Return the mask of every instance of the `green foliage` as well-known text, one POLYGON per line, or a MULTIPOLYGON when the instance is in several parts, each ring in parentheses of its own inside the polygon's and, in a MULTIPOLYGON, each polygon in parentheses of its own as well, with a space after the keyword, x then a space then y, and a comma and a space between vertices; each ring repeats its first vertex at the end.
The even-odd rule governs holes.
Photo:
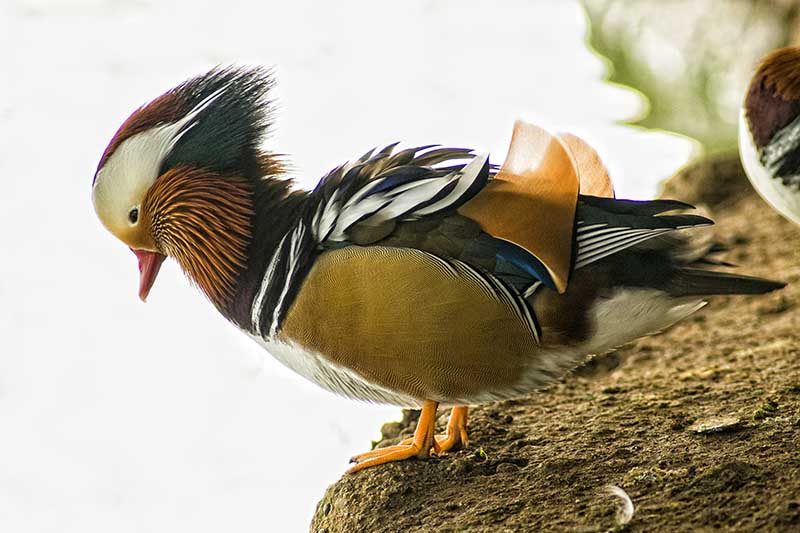
POLYGON ((796 3, 780 0, 711 0, 700 2, 693 0, 582 0, 589 22, 588 45, 611 62, 608 81, 630 87, 640 92, 646 101, 644 112, 625 123, 656 129, 668 130, 696 139, 711 153, 736 147, 739 107, 754 67, 766 52, 789 42, 798 10, 796 3))

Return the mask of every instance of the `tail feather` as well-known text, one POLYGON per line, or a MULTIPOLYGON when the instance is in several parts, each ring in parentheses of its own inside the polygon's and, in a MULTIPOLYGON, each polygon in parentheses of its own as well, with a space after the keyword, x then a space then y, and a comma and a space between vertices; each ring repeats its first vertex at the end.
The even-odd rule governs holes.
POLYGON ((674 296, 698 296, 736 294, 762 294, 785 287, 785 283, 766 279, 707 270, 683 268, 677 271, 669 280, 665 288, 666 292, 674 296))
MULTIPOLYGON (((713 221, 705 217, 692 214, 661 215, 660 213, 691 208, 688 204, 671 200, 638 201, 620 200, 581 195, 578 204, 577 217, 578 221, 575 236, 577 250, 574 264, 577 269, 635 246, 647 248, 646 242, 657 237, 668 235, 676 230, 687 228, 694 228, 713 225, 713 221)), ((661 248, 669 241, 662 241, 661 248)))

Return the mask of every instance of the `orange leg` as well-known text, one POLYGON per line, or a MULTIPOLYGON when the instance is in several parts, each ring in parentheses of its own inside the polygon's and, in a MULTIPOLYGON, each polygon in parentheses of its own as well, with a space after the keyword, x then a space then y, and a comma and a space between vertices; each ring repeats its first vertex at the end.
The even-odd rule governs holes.
POLYGON ((440 441, 440 436, 435 437, 440 449, 436 453, 446 452, 454 448, 463 447, 468 446, 467 424, 468 414, 468 407, 464 406, 459 406, 452 409, 447 428, 447 433, 440 441))
POLYGON ((353 473, 366 468, 390 462, 404 460, 412 457, 427 458, 434 445, 435 420, 438 403, 430 400, 424 400, 419 420, 413 439, 407 444, 403 444, 377 449, 354 456, 350 461, 358 464, 350 468, 346 473, 353 473))
MULTIPOLYGON (((447 433, 444 435, 436 435, 433 444, 433 449, 435 453, 440 454, 454 449, 466 447, 469 444, 467 432, 468 406, 460 406, 458 407, 453 407, 451 413, 447 427, 447 433)), ((406 439, 399 444, 410 444, 413 439, 406 439)))
POLYGON ((415 456, 421 458, 428 457, 431 448, 437 455, 461 447, 468 446, 467 424, 468 416, 468 406, 453 407, 445 435, 433 435, 437 403, 432 401, 425 401, 420 416, 414 437, 406 439, 397 445, 377 449, 354 456, 350 462, 359 463, 347 471, 349 473, 388 462, 402 460, 415 456), (425 449, 423 443, 429 443, 425 449))

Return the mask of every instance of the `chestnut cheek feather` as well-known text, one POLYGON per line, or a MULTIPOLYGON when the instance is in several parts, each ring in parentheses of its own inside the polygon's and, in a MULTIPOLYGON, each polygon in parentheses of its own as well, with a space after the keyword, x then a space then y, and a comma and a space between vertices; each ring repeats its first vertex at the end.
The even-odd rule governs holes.
POLYGON ((175 259, 187 275, 219 309, 226 307, 232 299, 237 275, 243 270, 247 257, 247 248, 250 242, 253 213, 251 188, 246 179, 221 175, 198 167, 182 166, 169 170, 157 179, 143 200, 142 213, 159 250, 175 259))

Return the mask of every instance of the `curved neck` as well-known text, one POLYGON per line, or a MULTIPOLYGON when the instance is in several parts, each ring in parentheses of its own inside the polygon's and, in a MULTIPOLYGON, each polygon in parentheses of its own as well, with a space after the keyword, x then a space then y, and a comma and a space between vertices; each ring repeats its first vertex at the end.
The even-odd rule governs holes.
POLYGON ((253 207, 252 238, 247 250, 247 260, 238 278, 230 304, 220 309, 224 316, 244 330, 250 330, 252 303, 260 288, 268 263, 284 236, 295 227, 303 214, 307 205, 308 193, 304 191, 292 191, 290 180, 276 177, 269 177, 258 180, 253 196, 253 207))

